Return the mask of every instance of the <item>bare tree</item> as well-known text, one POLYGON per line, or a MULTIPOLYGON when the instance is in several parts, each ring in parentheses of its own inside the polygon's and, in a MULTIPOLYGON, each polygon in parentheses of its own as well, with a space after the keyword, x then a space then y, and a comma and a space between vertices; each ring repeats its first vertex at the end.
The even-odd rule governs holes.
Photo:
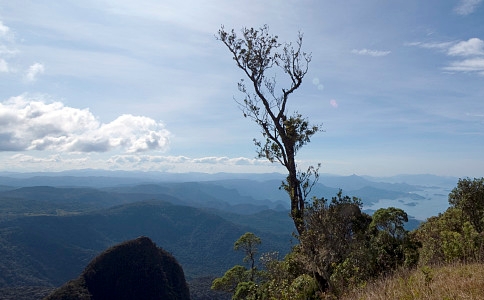
POLYGON ((278 36, 270 35, 268 26, 264 25, 260 29, 248 28, 242 28, 242 37, 238 37, 234 30, 226 31, 223 26, 218 32, 217 39, 223 42, 231 53, 237 65, 249 80, 247 85, 243 78, 238 84, 238 88, 245 96, 244 101, 237 101, 245 117, 252 119, 261 129, 263 140, 253 139, 258 149, 258 158, 266 158, 271 162, 277 161, 287 169, 288 173, 287 179, 282 185, 289 195, 291 203, 291 216, 300 235, 305 229, 303 218, 306 198, 319 177, 318 173, 319 165, 315 167, 311 166, 304 172, 299 171, 295 159, 297 153, 301 147, 310 142, 310 138, 320 130, 320 125, 311 125, 308 120, 296 111, 289 116, 287 109, 287 103, 290 95, 301 86, 304 77, 308 70, 308 66, 311 60, 311 54, 302 51, 303 34, 299 33, 296 43, 278 43, 278 36), (276 74, 281 71, 286 75, 284 80, 288 83, 287 87, 280 89, 276 88, 276 74), (251 87, 251 93, 247 87, 251 87))

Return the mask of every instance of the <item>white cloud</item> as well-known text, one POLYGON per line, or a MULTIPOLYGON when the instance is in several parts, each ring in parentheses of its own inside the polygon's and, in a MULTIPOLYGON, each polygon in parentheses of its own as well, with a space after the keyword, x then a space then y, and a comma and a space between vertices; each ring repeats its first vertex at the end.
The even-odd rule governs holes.
POLYGON ((427 49, 431 49, 448 50, 449 47, 455 44, 456 43, 450 42, 430 42, 426 43, 420 42, 412 42, 408 43, 405 43, 406 46, 413 46, 427 49))
POLYGON ((96 142, 102 142, 98 145, 102 147, 106 144, 111 148, 116 147, 125 147, 128 153, 141 152, 151 150, 159 150, 168 146, 169 140, 169 132, 164 129, 163 125, 150 118, 139 116, 134 116, 127 114, 119 117, 111 123, 101 125, 97 130, 96 134, 87 138, 83 141, 79 139, 79 145, 90 147, 97 144, 96 142))
POLYGON ((480 55, 484 55, 484 41, 479 39, 480 38, 472 38, 467 41, 461 41, 449 48, 448 53, 449 55, 454 56, 467 56, 480 55))
POLYGON ((468 15, 474 12, 480 4, 483 1, 481 0, 460 0, 459 3, 454 9, 455 12, 460 15, 468 15))
POLYGON ((32 65, 31 65, 27 71, 25 78, 27 81, 32 82, 36 80, 38 75, 44 73, 45 69, 42 63, 36 63, 32 65))
POLYGON ((367 48, 363 49, 359 49, 361 50, 355 49, 354 48, 351 52, 354 54, 361 55, 365 55, 374 57, 378 57, 385 56, 391 53, 391 51, 385 51, 366 49, 367 48))
POLYGON ((0 73, 2 72, 6 73, 10 71, 9 70, 7 62, 3 59, 0 58, 0 73))
POLYGON ((56 154, 44 156, 37 156, 21 153, 19 153, 3 159, 3 164, 4 170, 29 171, 60 171, 65 170, 65 166, 69 166, 69 168, 76 169, 92 168, 100 165, 100 161, 90 162, 90 156, 85 155, 74 157, 69 156, 65 157, 60 154, 56 154))
POLYGON ((484 58, 473 58, 464 60, 460 61, 457 61, 451 62, 449 66, 448 66, 443 69, 449 71, 470 72, 477 72, 482 75, 484 75, 484 58))
POLYGON ((434 43, 426 43, 418 42, 408 43, 405 45, 429 49, 435 49, 446 54, 448 56, 467 57, 466 59, 460 60, 456 60, 449 62, 447 66, 442 69, 446 71, 457 72, 474 72, 484 76, 484 41, 478 38, 471 38, 466 41, 434 43))
POLYGON ((204 157, 202 158, 197 158, 192 160, 193 163, 210 164, 217 164, 238 165, 250 165, 259 164, 262 162, 266 162, 260 160, 254 159, 250 159, 242 157, 235 158, 223 157, 204 157))
POLYGON ((0 151, 46 150, 83 153, 96 152, 104 152, 120 148, 128 153, 134 153, 152 150, 164 150, 168 147, 170 134, 163 125, 147 117, 128 115, 123 115, 108 124, 101 124, 88 109, 79 109, 65 106, 59 102, 47 103, 41 100, 28 99, 24 96, 18 96, 0 104, 0 151))
POLYGON ((33 171, 60 171, 68 169, 83 169, 87 168, 98 169, 122 170, 188 172, 204 172, 208 173, 227 172, 247 172, 254 173, 261 172, 265 173, 270 172, 284 172, 283 167, 279 164, 271 163, 267 160, 242 157, 228 157, 224 156, 220 157, 213 156, 196 158, 184 156, 169 156, 145 154, 136 153, 132 154, 121 154, 106 157, 106 154, 96 153, 85 154, 65 153, 47 154, 36 152, 38 153, 18 153, 4 158, 0 170, 33 171))
POLYGON ((30 155, 24 154, 15 154, 9 159, 18 163, 27 164, 40 164, 45 165, 47 164, 58 163, 79 164, 85 163, 88 159, 87 157, 79 158, 71 158, 67 159, 63 158, 60 154, 49 155, 45 157, 38 157, 30 155))
POLYGON ((184 156, 167 156, 126 154, 124 155, 115 155, 108 160, 108 163, 114 165, 134 165, 138 166, 141 164, 149 163, 172 164, 180 164, 193 165, 197 164, 216 165, 226 165, 231 166, 240 165, 270 165, 271 163, 265 160, 257 159, 253 159, 242 157, 230 158, 225 156, 219 157, 213 156, 196 158, 192 158, 184 156))
MULTIPOLYGON (((9 42, 12 38, 12 36, 10 33, 10 29, 6 26, 0 20, 0 42, 5 41, 9 42)), ((0 55, 5 56, 10 56, 16 53, 15 52, 15 51, 9 49, 6 45, 2 44, 0 44, 0 55)), ((4 58, 0 57, 0 73, 6 73, 10 72, 10 69, 7 62, 4 58)))
POLYGON ((123 155, 115 155, 105 161, 105 168, 113 169, 134 170, 150 170, 184 172, 206 172, 210 173, 217 172, 269 172, 281 169, 279 164, 272 164, 266 160, 241 157, 230 158, 225 156, 219 157, 213 156, 194 158, 183 156, 169 156, 151 155, 125 154, 123 155))
POLYGON ((446 67, 443 69, 448 71, 467 72, 474 72, 484 76, 484 41, 477 38, 472 38, 467 41, 461 41, 450 47, 447 54, 450 56, 463 56, 468 58, 458 61, 453 61, 446 67))

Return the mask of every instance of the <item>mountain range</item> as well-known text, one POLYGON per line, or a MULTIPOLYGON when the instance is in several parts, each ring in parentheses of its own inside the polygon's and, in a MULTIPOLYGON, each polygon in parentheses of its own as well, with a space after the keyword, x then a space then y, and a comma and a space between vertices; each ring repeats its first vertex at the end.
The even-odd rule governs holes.
MULTIPOLYGON (((195 286, 206 282, 196 289, 209 289, 210 278, 222 275, 224 271, 236 264, 242 264, 242 253, 233 252, 233 243, 245 232, 254 232, 263 240, 260 252, 277 251, 282 258, 296 242, 292 235, 294 228, 289 212, 287 195, 279 187, 283 179, 282 174, 204 174, 171 174, 103 173, 85 171, 80 173, 0 174, 0 294, 7 289, 36 286, 41 288, 58 286, 78 275, 90 260, 105 249, 123 241, 143 236, 151 238, 155 243, 174 255, 184 269, 188 282, 195 286)), ((344 194, 360 197, 370 213, 382 200, 411 209, 430 202, 435 195, 446 198, 445 191, 452 189, 451 179, 428 175, 431 183, 415 180, 414 184, 390 179, 373 181, 370 177, 356 176, 338 176, 322 175, 319 182, 313 189, 313 196, 331 198, 342 188, 344 194)), ((414 228, 420 223, 413 218, 407 227, 414 228)), ((197 299, 197 291, 192 288, 192 299, 197 299)), ((447 207, 445 202, 440 209, 447 207)))

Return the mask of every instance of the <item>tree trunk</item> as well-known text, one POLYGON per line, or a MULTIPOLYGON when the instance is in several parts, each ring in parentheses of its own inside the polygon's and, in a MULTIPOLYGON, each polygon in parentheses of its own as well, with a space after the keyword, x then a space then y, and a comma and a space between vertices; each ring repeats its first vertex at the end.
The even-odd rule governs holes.
POLYGON ((288 165, 286 166, 288 171, 288 176, 287 180, 288 188, 288 193, 290 198, 291 204, 291 217, 295 225, 297 231, 300 236, 305 230, 303 212, 304 214, 304 200, 301 193, 300 185, 299 181, 297 177, 297 171, 293 153, 288 153, 288 165))

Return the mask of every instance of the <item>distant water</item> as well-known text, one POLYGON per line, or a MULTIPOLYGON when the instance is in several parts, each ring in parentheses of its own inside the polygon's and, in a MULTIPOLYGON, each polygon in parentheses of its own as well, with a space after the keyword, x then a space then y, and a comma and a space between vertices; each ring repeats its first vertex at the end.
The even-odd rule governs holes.
POLYGON ((423 187, 421 191, 413 192, 425 198, 422 200, 414 200, 409 197, 407 198, 399 198, 394 200, 382 199, 370 206, 364 206, 364 209, 376 210, 380 208, 393 207, 401 208, 410 216, 423 221, 432 216, 435 216, 445 211, 449 206, 448 199, 448 195, 452 189, 448 187, 437 187, 423 187))

